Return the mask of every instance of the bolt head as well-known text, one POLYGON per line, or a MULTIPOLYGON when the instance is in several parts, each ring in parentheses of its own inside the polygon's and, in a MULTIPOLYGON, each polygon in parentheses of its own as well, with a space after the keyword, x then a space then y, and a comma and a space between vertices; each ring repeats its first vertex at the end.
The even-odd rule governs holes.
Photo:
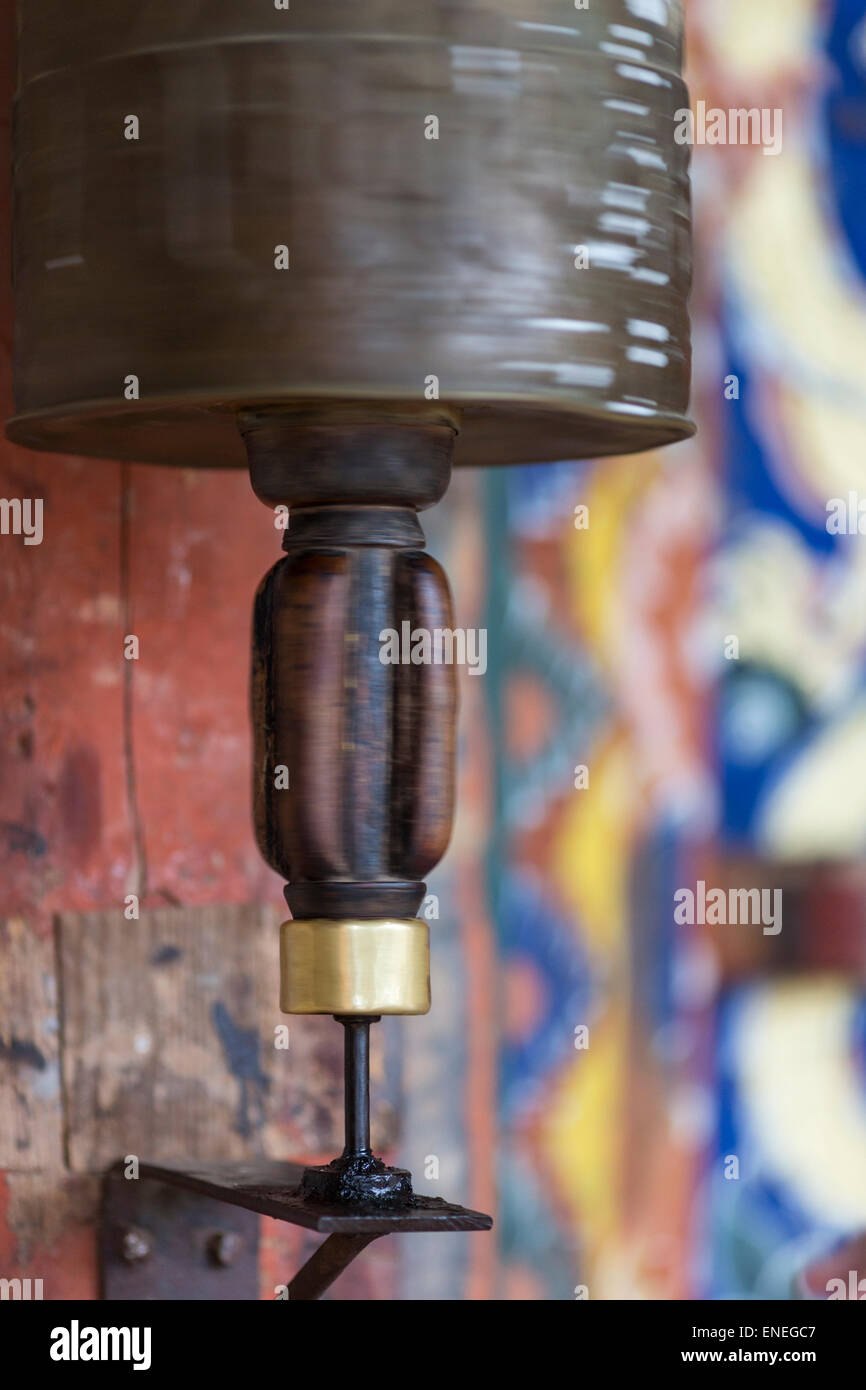
POLYGON ((208 1250, 212 1260, 221 1267, 229 1267, 235 1262, 242 1248, 242 1238, 239 1233, 230 1231, 221 1231, 214 1234, 208 1242, 208 1250))
POLYGON ((153 1246, 153 1240, 150 1233, 140 1228, 130 1227, 122 1231, 121 1242, 121 1254, 124 1261, 130 1264, 140 1263, 148 1258, 152 1252, 153 1246))

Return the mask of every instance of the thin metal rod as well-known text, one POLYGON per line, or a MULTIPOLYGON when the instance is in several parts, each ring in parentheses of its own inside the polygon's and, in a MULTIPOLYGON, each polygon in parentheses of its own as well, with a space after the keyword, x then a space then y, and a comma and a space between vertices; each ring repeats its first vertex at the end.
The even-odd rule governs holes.
POLYGON ((363 1016, 337 1016, 344 1028, 344 1063, 345 1155, 367 1154, 371 1152, 370 1131, 369 1027, 375 1018, 363 1016))
POLYGON ((330 1234, 293 1278, 288 1287, 289 1301, 316 1301, 343 1272, 348 1265, 369 1243, 378 1238, 376 1234, 360 1234, 356 1235, 330 1234))

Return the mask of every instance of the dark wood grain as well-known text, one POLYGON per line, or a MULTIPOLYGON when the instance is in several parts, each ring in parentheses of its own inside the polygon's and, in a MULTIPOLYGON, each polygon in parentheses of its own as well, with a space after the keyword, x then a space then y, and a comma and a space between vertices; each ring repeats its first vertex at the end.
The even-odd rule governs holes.
POLYGON ((382 664, 380 635, 384 629, 454 627, 450 594, 442 568, 423 551, 424 538, 415 513, 445 489, 452 432, 445 427, 385 422, 377 435, 366 420, 308 423, 287 415, 245 427, 254 484, 261 495, 294 507, 284 542, 285 556, 264 579, 256 599, 253 628, 253 720, 256 738, 254 803, 258 841, 266 861, 291 882, 287 896, 295 916, 414 915, 423 893, 423 878, 442 856, 451 833, 454 793, 456 674, 453 665, 382 664), (276 786, 276 769, 287 768, 289 787, 276 786))

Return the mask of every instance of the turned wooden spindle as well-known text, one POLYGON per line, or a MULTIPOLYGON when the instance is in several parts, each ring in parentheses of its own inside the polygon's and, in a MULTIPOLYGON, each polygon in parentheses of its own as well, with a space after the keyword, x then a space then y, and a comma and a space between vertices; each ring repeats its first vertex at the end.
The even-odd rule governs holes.
POLYGON ((281 1005, 287 1013, 334 1013, 346 1027, 347 1145, 337 1169, 317 1170, 329 1199, 396 1198, 411 1192, 408 1175, 385 1169, 369 1152, 366 1024, 384 1014, 422 1014, 430 1008, 428 926, 416 916, 425 892, 424 877, 441 857, 450 836, 454 793, 456 686, 453 664, 383 664, 381 635, 388 630, 453 629, 451 599, 443 570, 426 552, 417 512, 441 498, 449 480, 455 429, 449 420, 402 418, 261 411, 244 417, 242 424, 254 490, 264 503, 291 508, 282 558, 263 579, 256 597, 253 628, 254 807, 258 843, 267 862, 288 880, 285 895, 293 917, 281 929, 281 1005))

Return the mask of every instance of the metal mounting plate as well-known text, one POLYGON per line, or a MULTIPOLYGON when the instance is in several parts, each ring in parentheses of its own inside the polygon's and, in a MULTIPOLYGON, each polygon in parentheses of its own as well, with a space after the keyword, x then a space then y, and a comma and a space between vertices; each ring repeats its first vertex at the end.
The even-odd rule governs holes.
POLYGON ((110 1301, 199 1300, 219 1301, 254 1300, 258 1297, 258 1219, 254 1212, 143 1175, 134 1180, 125 1178, 120 1168, 113 1168, 106 1177, 103 1193, 103 1214, 100 1232, 103 1298, 110 1301))
POLYGON ((141 1175, 249 1210, 326 1234, 381 1235, 396 1232, 471 1231, 489 1230, 492 1225, 492 1217, 433 1197, 416 1196, 408 1208, 396 1210, 330 1205, 304 1198, 299 1191, 305 1165, 263 1160, 245 1163, 203 1164, 140 1164, 141 1175))
POLYGON ((491 1217, 432 1197, 417 1196, 402 1210, 327 1205, 300 1195, 304 1164, 259 1162, 201 1165, 139 1163, 139 1178, 127 1180, 120 1162, 106 1174, 101 1235, 103 1296, 107 1300, 255 1300, 258 1296, 258 1215, 265 1215, 323 1233, 327 1237, 287 1286, 290 1300, 316 1300, 367 1245, 381 1235, 398 1232, 483 1231, 492 1228, 491 1217))

